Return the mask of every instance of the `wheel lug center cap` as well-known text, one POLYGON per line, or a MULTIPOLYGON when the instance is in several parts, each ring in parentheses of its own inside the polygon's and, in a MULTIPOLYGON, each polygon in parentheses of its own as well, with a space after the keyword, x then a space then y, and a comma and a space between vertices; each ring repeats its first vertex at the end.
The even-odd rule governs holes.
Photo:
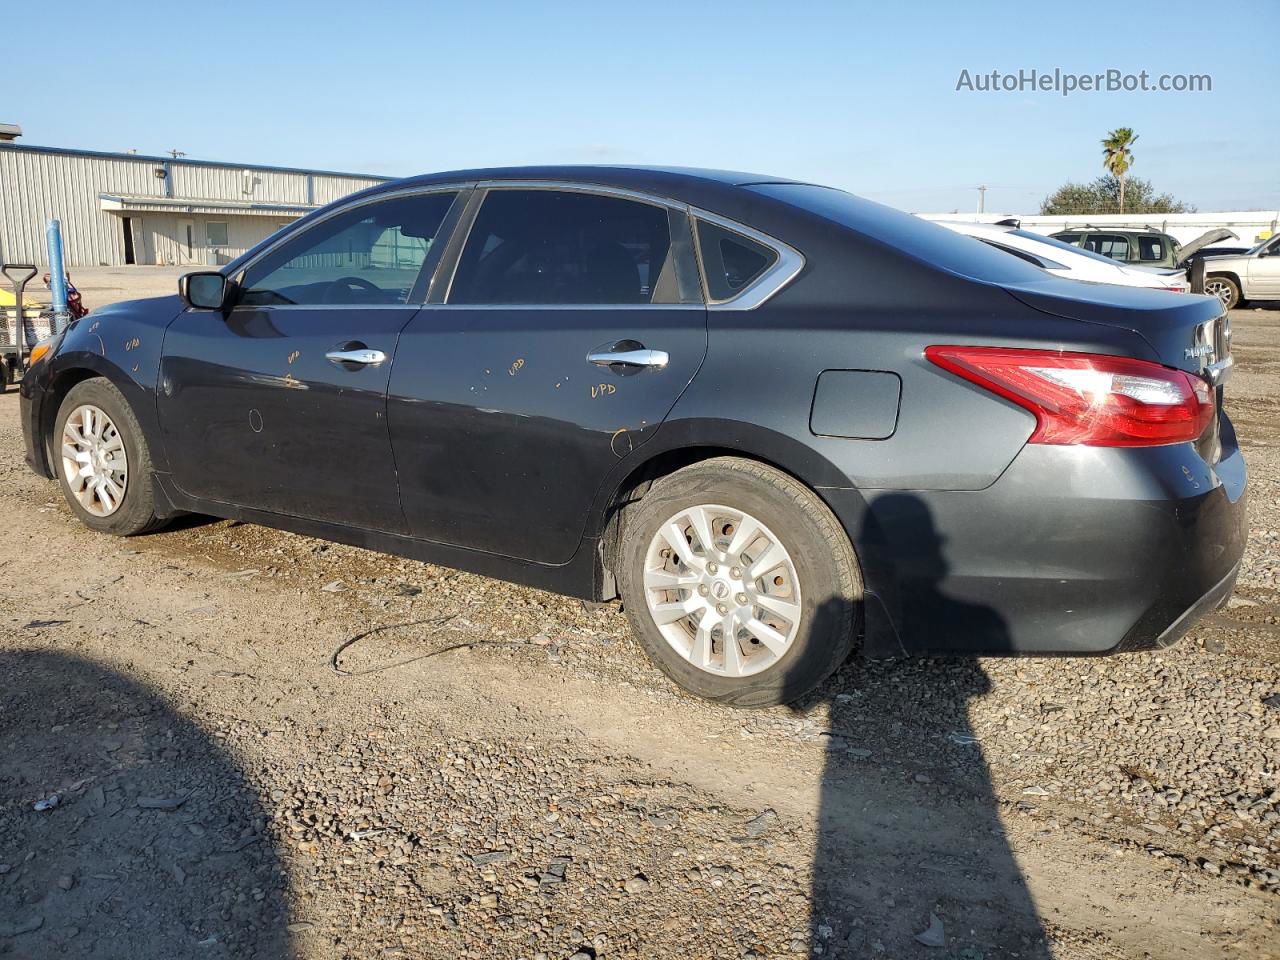
POLYGON ((729 596, 731 592, 731 588, 728 582, 724 580, 716 580, 711 587, 711 591, 715 598, 719 600, 723 600, 729 596))

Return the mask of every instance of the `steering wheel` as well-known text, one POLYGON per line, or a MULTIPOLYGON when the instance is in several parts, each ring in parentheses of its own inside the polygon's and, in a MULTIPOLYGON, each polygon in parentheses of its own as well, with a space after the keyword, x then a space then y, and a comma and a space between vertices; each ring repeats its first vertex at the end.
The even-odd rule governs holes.
POLYGON ((348 293, 354 290, 365 290, 380 298, 385 294, 383 290, 364 278, 353 276, 338 278, 331 282, 325 291, 323 299, 325 303, 343 302, 352 302, 346 296, 338 300, 337 295, 340 291, 348 293))

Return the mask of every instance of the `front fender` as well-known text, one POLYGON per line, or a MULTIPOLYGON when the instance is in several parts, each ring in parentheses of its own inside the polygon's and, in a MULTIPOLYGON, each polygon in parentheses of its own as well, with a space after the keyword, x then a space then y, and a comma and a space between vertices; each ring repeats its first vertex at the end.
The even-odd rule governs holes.
POLYGON ((182 310, 181 302, 176 296, 122 303, 87 315, 69 326, 55 356, 50 359, 31 388, 32 395, 41 395, 39 422, 42 436, 48 436, 53 427, 62 399, 75 383, 92 376, 103 376, 119 389, 138 420, 149 448, 154 469, 165 473, 169 468, 159 434, 156 395, 165 328, 182 310))

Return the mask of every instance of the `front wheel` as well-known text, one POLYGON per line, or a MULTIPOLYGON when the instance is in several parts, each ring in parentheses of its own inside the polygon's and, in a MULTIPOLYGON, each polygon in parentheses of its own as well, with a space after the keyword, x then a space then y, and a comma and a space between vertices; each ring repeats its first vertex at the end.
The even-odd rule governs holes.
POLYGON ((1234 308, 1240 304, 1240 290, 1237 284, 1230 277, 1219 275, 1207 277, 1204 286, 1204 294, 1215 296, 1223 303, 1225 309, 1229 310, 1234 308))
POLYGON ((846 534, 831 511, 813 492, 783 472, 753 461, 723 457, 701 462, 660 479, 626 516, 618 564, 622 598, 636 637, 656 664, 678 685, 701 697, 747 708, 790 702, 807 694, 839 667, 851 651, 861 607, 862 585, 857 562, 846 534))
POLYGON ((106 379, 96 378, 81 382, 70 390, 59 408, 52 444, 61 490, 76 516, 89 528, 121 536, 129 536, 153 530, 162 523, 154 514, 154 496, 149 448, 136 418, 121 392, 106 379))

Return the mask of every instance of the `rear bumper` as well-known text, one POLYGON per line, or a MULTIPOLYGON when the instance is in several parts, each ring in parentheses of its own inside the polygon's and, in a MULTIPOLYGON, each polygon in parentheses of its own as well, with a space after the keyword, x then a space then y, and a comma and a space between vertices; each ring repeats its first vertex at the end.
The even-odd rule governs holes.
POLYGON ((857 545, 867 587, 867 649, 872 654, 1093 655, 1172 644, 1231 593, 1246 540, 1246 471, 1231 424, 1223 417, 1221 461, 1210 467, 1190 444, 1142 449, 1027 446, 996 484, 975 492, 823 490, 857 545))

